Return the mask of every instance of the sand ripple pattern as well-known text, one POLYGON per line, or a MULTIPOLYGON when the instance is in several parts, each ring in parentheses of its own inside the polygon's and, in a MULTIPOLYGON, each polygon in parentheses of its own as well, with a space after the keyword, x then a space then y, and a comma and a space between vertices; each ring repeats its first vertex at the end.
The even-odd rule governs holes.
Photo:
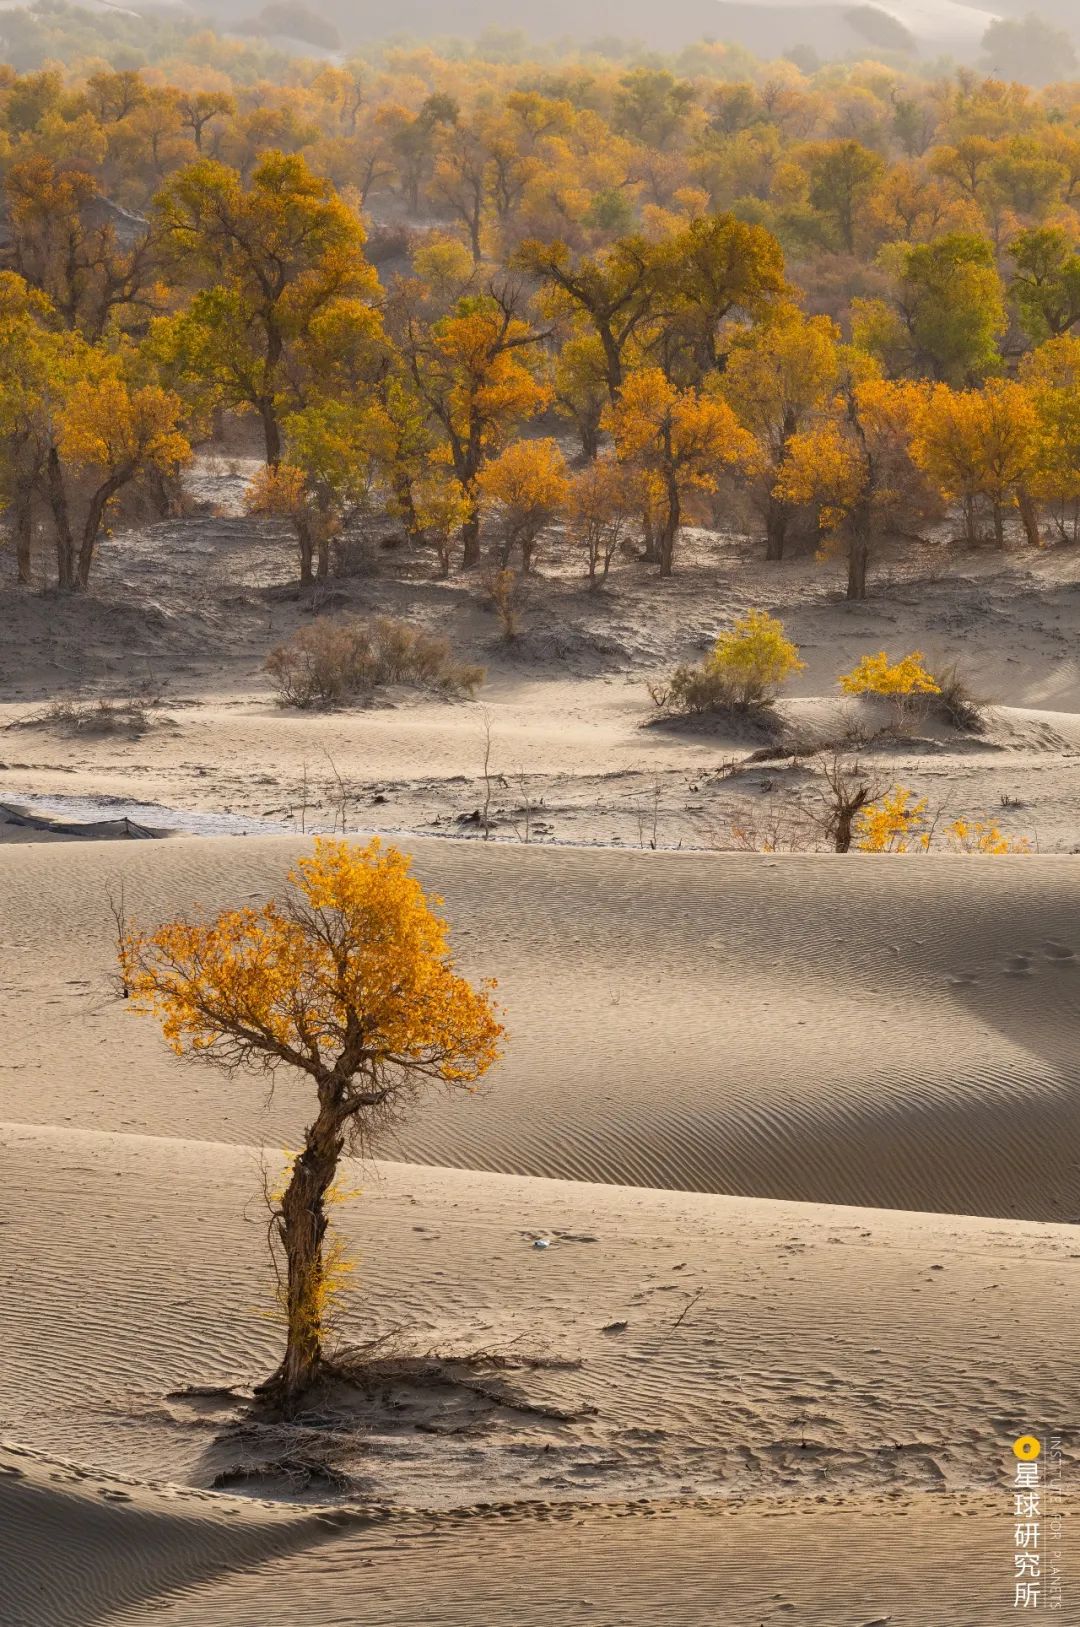
MULTIPOLYGON (((464 966, 498 976, 512 1041, 505 1059, 477 1099, 436 1101, 382 1149, 388 1157, 495 1171, 812 1201, 1060 1220, 1080 1219, 1078 1014, 1080 993, 1080 871, 1070 858, 785 857, 559 850, 416 839, 409 844, 421 878, 444 896, 464 966)), ((156 1034, 103 995, 111 957, 106 887, 124 879, 129 906, 145 918, 260 898, 272 890, 300 845, 291 839, 217 839, 0 850, 0 926, 11 971, 0 994, 5 1042, 0 1081, 6 1118, 211 1140, 292 1145, 305 1108, 287 1086, 267 1105, 259 1085, 231 1083, 167 1057, 156 1034)))

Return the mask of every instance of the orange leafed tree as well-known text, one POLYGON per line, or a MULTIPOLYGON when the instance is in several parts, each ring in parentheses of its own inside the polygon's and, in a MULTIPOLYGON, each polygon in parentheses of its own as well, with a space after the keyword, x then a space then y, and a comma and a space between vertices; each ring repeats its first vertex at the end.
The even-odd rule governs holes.
POLYGON ((603 422, 612 435, 619 458, 655 478, 663 491, 663 512, 660 523, 659 552, 660 576, 672 575, 675 544, 681 522, 683 500, 690 491, 715 491, 721 467, 750 464, 756 451, 752 435, 739 424, 729 404, 713 393, 677 389, 658 368, 643 368, 627 377, 617 404, 605 411, 603 422))
POLYGON ((638 484, 613 457, 606 455, 589 462, 571 478, 567 502, 567 530, 585 553, 590 588, 596 589, 606 581, 617 549, 628 536, 641 511, 644 499, 638 484))
POLYGON ((230 1075, 247 1070, 309 1080, 317 1107, 274 1213, 274 1238, 283 1260, 282 1292, 288 1334, 281 1366, 263 1388, 272 1401, 291 1413, 327 1365, 323 1339, 327 1296, 326 1203, 343 1153, 370 1147, 373 1132, 392 1120, 428 1086, 471 1087, 497 1059, 502 1031, 492 1000, 492 982, 475 989, 453 969, 446 924, 411 873, 408 858, 375 840, 363 848, 323 839, 290 870, 283 898, 204 920, 172 920, 151 931, 134 929, 119 946, 123 983, 135 1009, 157 1018, 172 1049, 216 1066, 230 1075))
POLYGON ((921 498, 920 484, 909 457, 911 427, 922 401, 916 386, 888 382, 872 375, 858 378, 866 369, 865 359, 857 359, 829 415, 788 440, 774 491, 780 502, 813 504, 818 507, 820 527, 826 536, 845 541, 848 561, 848 599, 864 599, 872 541, 898 516, 915 510, 921 498))
POLYGON ((479 563, 480 490, 477 479, 485 463, 499 452, 516 425, 550 405, 551 390, 535 376, 535 364, 529 355, 544 337, 515 314, 513 296, 493 294, 460 302, 457 312, 429 328, 410 317, 402 345, 415 391, 444 437, 444 451, 470 510, 462 527, 465 566, 479 563))
POLYGON ((89 377, 79 380, 70 391, 57 417, 57 437, 62 460, 89 480, 80 541, 73 571, 74 540, 70 533, 66 502, 56 516, 59 549, 69 562, 62 584, 87 588, 97 542, 109 505, 123 488, 149 471, 173 475, 191 459, 191 449, 181 427, 182 405, 177 396, 154 385, 132 389, 117 373, 110 371, 98 378, 89 377))
POLYGON ((946 496, 962 501, 969 541, 975 541, 974 504, 980 497, 990 505, 997 545, 1005 546, 1004 517, 1007 505, 1016 502, 1021 508, 1032 541, 1038 546, 1037 522, 1033 520, 1028 488, 1039 468, 1038 421, 1033 397, 1023 383, 993 378, 980 390, 953 391, 946 385, 935 386, 919 419, 911 450, 915 461, 946 496))
POLYGON ((514 441, 480 472, 477 483, 484 499, 498 509, 503 534, 501 549, 502 564, 507 565, 515 546, 521 550, 523 572, 531 570, 534 549, 539 535, 565 502, 569 489, 565 462, 556 442, 550 438, 514 441))

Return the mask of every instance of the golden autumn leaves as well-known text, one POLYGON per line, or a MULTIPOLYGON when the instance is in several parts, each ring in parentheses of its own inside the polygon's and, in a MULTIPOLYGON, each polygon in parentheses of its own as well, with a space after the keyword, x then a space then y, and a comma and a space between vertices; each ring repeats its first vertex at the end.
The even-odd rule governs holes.
POLYGON ((429 903, 405 856, 375 839, 363 847, 322 839, 288 872, 286 894, 257 908, 226 911, 207 921, 176 920, 123 935, 119 950, 124 986, 135 1010, 156 1017, 171 1048, 226 1069, 289 1069, 309 1077, 314 1087, 315 1111, 281 1193, 268 1195, 280 1303, 285 1313, 286 1343, 282 1363, 263 1390, 288 1413, 296 1409, 324 1369, 327 1317, 347 1264, 338 1239, 328 1237, 327 1205, 334 1201, 340 1158, 351 1143, 368 1148, 374 1128, 390 1119, 425 1083, 469 1089, 496 1061, 503 1032, 492 998, 493 982, 474 987, 453 969, 446 924, 429 903))
POLYGON ((323 839, 288 872, 289 891, 283 901, 224 913, 209 921, 175 921, 125 938, 123 972, 135 1009, 155 1015, 176 1054, 199 1053, 225 1065, 296 1066, 319 1080, 335 1070, 377 1076, 389 1069, 451 1084, 471 1084, 495 1061, 502 1032, 491 998, 492 983, 475 989, 452 969, 445 923, 433 910, 403 855, 375 840, 363 848, 323 839))

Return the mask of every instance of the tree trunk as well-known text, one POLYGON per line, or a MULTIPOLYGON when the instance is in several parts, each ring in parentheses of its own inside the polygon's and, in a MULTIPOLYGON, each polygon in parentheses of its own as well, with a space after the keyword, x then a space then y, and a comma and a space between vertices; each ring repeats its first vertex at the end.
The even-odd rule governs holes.
POLYGON ((313 532, 305 519, 297 518, 296 527, 299 549, 300 577, 300 587, 310 587, 314 581, 312 566, 314 554, 313 532))
POLYGON ((16 559, 17 581, 20 585, 30 585, 32 577, 32 510, 30 498, 26 498, 14 504, 13 527, 16 559))
POLYGON ((597 327, 605 357, 606 373, 606 381, 610 401, 613 406, 617 404, 622 385, 622 360, 620 348, 607 322, 597 321, 597 327))
POLYGON ((75 547, 59 455, 55 447, 51 447, 47 456, 46 473, 48 500, 55 528, 57 555, 57 576, 58 586, 65 591, 75 588, 75 547))
POLYGON ((465 569, 477 566, 480 562, 480 526, 479 515, 473 510, 462 525, 461 532, 463 543, 463 565, 465 569))
POLYGON ((766 548, 766 560, 775 562, 783 559, 788 521, 787 508, 774 498, 770 497, 766 518, 767 543, 766 548))
POLYGON ((420 524, 416 512, 412 481, 407 473, 399 471, 392 476, 392 482, 395 500, 403 518, 407 534, 414 541, 422 537, 423 529, 420 524))
POLYGON ((869 550, 869 543, 860 533, 852 537, 849 543, 847 597, 848 601, 858 601, 866 598, 866 584, 869 550))
POLYGON ((315 1122, 307 1129, 303 1151, 296 1160, 282 1201, 277 1226, 286 1262, 285 1305, 287 1324, 286 1350, 280 1366, 265 1387, 288 1415, 296 1408, 319 1375, 323 1361, 322 1339, 325 1313, 325 1262, 323 1249, 327 1223, 324 1198, 333 1181, 344 1145, 342 1113, 329 1096, 322 1104, 315 1122))
POLYGON ((659 557, 657 544, 656 529, 650 514, 646 513, 642 517, 642 531, 644 547, 643 557, 646 563, 655 563, 659 557))
POLYGON ((995 542, 998 549, 1004 551, 1005 547, 1004 518, 1003 504, 995 499, 992 503, 992 510, 995 542))
POLYGON ((265 400, 260 402, 258 408, 263 429, 266 462, 268 467, 275 470, 280 466, 282 454, 281 432, 273 402, 265 400))
POLYGON ((975 506, 974 497, 970 494, 966 494, 963 500, 963 507, 966 538, 969 544, 974 546, 977 541, 975 518, 975 506))
POLYGON ((855 808, 845 806, 839 810, 835 829, 834 848, 837 853, 846 853, 850 851, 855 808))
POLYGON ((131 477, 132 471, 125 470, 114 474, 99 487, 90 500, 82 535, 78 559, 77 586, 82 592, 87 588, 98 537, 106 507, 111 498, 131 477))
POLYGON ((675 543, 680 524, 680 499, 677 484, 673 479, 668 486, 668 509, 660 540, 659 573, 662 578, 671 577, 673 570, 675 543))
POLYGON ((1038 508, 1030 493, 1025 487, 1021 486, 1017 493, 1017 501, 1028 544, 1035 548, 1042 548, 1042 540, 1040 532, 1038 508))

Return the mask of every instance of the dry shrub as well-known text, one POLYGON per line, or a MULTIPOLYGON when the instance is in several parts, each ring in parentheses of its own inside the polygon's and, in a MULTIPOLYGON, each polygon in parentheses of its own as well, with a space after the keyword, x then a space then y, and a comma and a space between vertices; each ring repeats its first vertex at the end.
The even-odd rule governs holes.
POLYGON ((932 673, 939 692, 934 698, 935 709, 953 726, 971 733, 980 733, 984 727, 983 702, 974 695, 958 662, 954 661, 932 673))
POLYGON ((520 630, 521 616, 521 582, 516 572, 508 567, 493 570, 485 577, 483 585, 491 604, 500 618, 504 640, 511 643, 520 630))
POLYGON ((679 666, 664 686, 648 686, 653 701, 664 710, 694 714, 731 711, 743 713, 758 712, 771 706, 783 684, 804 666, 796 647, 786 636, 782 622, 759 610, 750 610, 737 620, 731 630, 722 634, 701 667, 679 666))
POLYGON ((483 668, 454 660, 449 642, 404 622, 382 617, 367 624, 354 616, 321 620, 298 631, 288 643, 275 648, 266 660, 266 667, 281 704, 306 709, 327 709, 371 693, 384 684, 407 683, 448 693, 473 694, 484 678, 483 668))
POLYGON ((162 705, 162 694, 156 685, 149 681, 133 693, 112 697, 86 698, 68 696, 54 698, 40 711, 20 720, 20 726, 44 728, 69 736, 101 736, 120 733, 138 735, 153 726, 153 714, 162 705))
POLYGON ((698 667, 684 664, 677 667, 664 684, 649 682, 647 686, 650 696, 657 707, 666 712, 699 715, 727 710, 733 706, 734 698, 726 676, 704 667, 698 667))

